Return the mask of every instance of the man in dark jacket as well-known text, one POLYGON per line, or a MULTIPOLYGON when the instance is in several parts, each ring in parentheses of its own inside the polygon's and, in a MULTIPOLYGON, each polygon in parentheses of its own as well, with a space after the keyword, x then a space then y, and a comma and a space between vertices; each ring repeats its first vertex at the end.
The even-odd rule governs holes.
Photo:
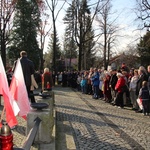
MULTIPOLYGON (((136 94, 138 97, 139 93, 139 92, 142 87, 142 82, 144 81, 148 81, 148 79, 147 74, 144 72, 145 71, 140 69, 138 70, 139 78, 137 82, 136 89, 136 94)), ((140 107, 138 111, 135 112, 142 112, 140 109, 140 107)))
MULTIPOLYGON (((34 75, 34 66, 33 62, 29 59, 28 60, 26 51, 21 51, 20 54, 20 61, 22 68, 24 79, 28 95, 29 99, 30 97, 31 103, 35 103, 35 99, 33 95, 33 91, 30 90, 31 86, 31 75, 34 75)), ((16 64, 17 61, 16 60, 14 66, 13 71, 14 71, 16 64)))
POLYGON ((112 100, 112 104, 116 103, 115 102, 115 99, 116 95, 115 86, 117 82, 118 78, 116 74, 117 74, 117 70, 116 69, 112 69, 111 76, 109 84, 109 86, 111 89, 112 100))
POLYGON ((142 82, 144 81, 148 81, 148 77, 146 73, 142 70, 139 69, 138 71, 139 77, 138 82, 137 80, 136 93, 137 97, 139 94, 139 92, 142 86, 142 82))

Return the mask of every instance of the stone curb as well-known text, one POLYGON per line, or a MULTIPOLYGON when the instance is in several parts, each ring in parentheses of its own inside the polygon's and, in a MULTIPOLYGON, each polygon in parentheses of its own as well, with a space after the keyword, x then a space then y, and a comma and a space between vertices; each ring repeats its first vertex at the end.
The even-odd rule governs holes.
POLYGON ((54 114, 54 117, 53 115, 54 119, 54 123, 52 135, 52 142, 49 144, 40 144, 39 149, 40 150, 55 150, 56 148, 55 149, 56 141, 56 111, 54 107, 54 112, 53 110, 54 114))

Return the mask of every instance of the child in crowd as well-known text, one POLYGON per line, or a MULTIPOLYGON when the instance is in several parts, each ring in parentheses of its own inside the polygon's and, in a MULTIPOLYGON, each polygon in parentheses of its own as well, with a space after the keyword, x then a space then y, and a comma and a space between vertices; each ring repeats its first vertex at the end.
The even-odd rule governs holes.
POLYGON ((80 82, 81 84, 81 78, 82 80, 80 73, 77 78, 77 87, 78 91, 81 91, 81 87, 80 82))
POLYGON ((83 94, 86 94, 87 90, 86 92, 87 81, 85 77, 83 76, 81 80, 80 86, 81 84, 81 90, 83 94))
POLYGON ((150 96, 147 84, 147 81, 143 81, 142 83, 142 87, 139 92, 139 96, 137 96, 141 99, 142 99, 143 110, 143 114, 145 115, 149 115, 150 111, 150 96))

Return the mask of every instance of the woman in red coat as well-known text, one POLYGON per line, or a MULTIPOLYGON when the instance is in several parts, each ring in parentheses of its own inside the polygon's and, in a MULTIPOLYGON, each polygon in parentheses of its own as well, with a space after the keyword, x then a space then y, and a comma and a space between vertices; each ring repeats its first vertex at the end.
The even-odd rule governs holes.
POLYGON ((115 89, 117 92, 116 96, 116 100, 115 104, 120 107, 123 108, 124 107, 123 100, 123 92, 124 94, 123 88, 126 84, 126 82, 124 76, 120 73, 118 72, 117 74, 118 80, 116 84, 115 89))

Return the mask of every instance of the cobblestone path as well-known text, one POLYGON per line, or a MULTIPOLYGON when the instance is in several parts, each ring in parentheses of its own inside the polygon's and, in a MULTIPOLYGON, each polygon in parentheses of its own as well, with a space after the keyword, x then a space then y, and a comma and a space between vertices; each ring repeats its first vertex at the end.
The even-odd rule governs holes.
MULTIPOLYGON (((136 113, 128 107, 123 108, 125 109, 120 109, 113 106, 99 99, 98 100, 92 99, 92 96, 83 94, 80 92, 75 91, 70 88, 62 87, 56 87, 54 90, 55 94, 56 116, 57 122, 61 122, 65 124, 66 129, 70 128, 72 132, 73 136, 75 142, 76 150, 150 150, 150 119, 148 116, 144 116, 140 113, 136 113)), ((61 146, 62 150, 65 150, 65 141, 61 146)))

